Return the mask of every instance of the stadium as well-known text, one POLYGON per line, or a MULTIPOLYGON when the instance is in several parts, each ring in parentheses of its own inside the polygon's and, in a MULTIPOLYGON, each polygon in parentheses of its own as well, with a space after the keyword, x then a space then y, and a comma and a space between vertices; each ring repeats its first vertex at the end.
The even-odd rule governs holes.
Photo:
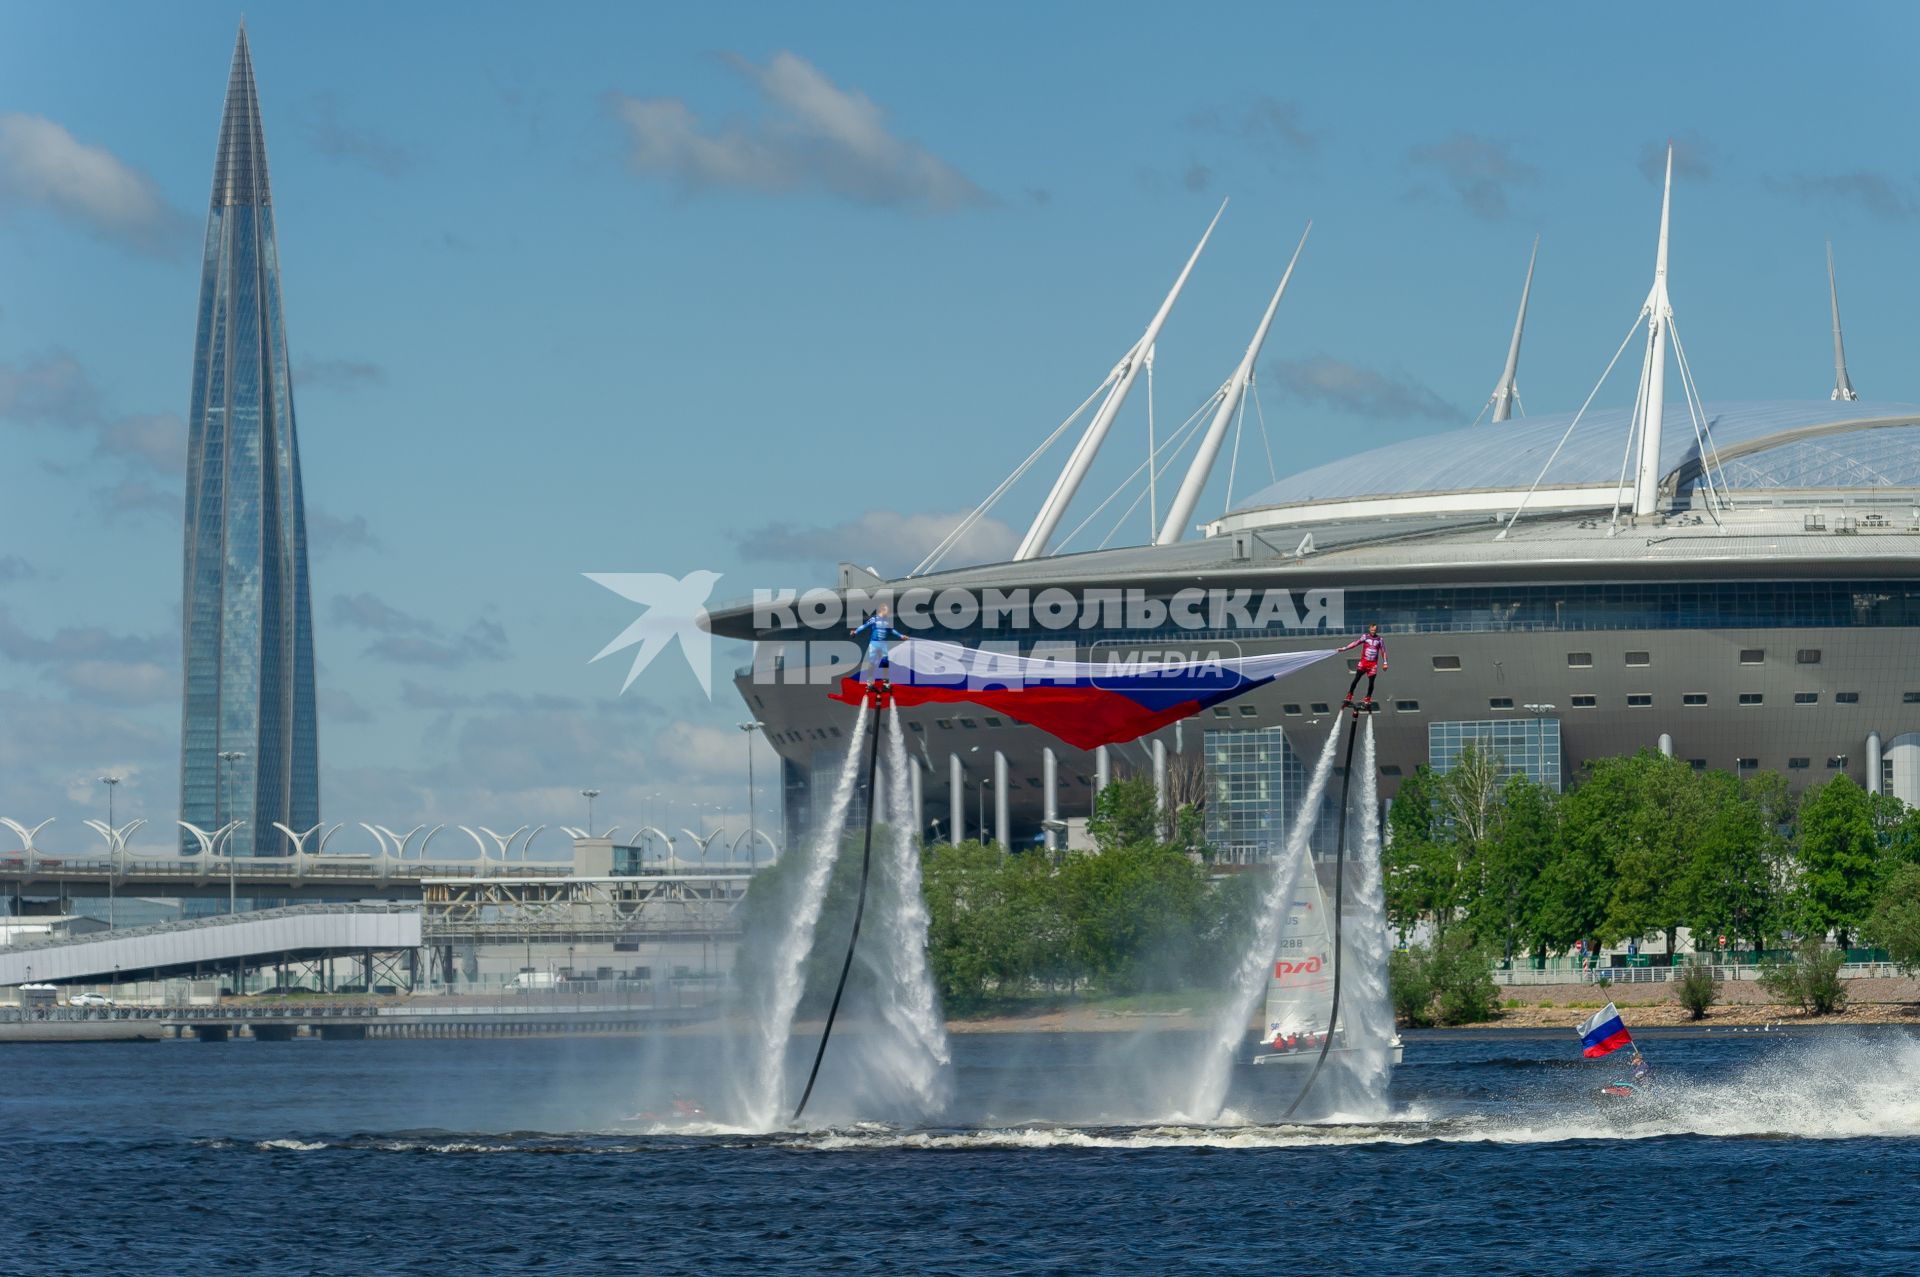
MULTIPOLYGON (((923 607, 921 636, 972 644, 1221 645, 1243 654, 1342 646, 1378 623, 1389 663, 1376 718, 1381 798, 1420 763, 1445 769, 1470 742, 1556 790, 1574 781, 1584 760, 1655 747, 1704 769, 1782 772, 1796 789, 1845 773, 1865 788, 1920 803, 1920 665, 1912 657, 1920 610, 1920 405, 1859 401, 1846 372, 1836 299, 1834 396, 1807 402, 1701 402, 1671 326, 1665 207, 1653 286, 1642 314, 1640 387, 1630 407, 1512 418, 1525 298, 1489 421, 1287 475, 1184 536, 1265 334, 1266 320, 1217 404, 1156 544, 1050 556, 1045 550, 1173 297, 1102 388, 1106 395, 1013 560, 886 581, 843 564, 836 593, 864 597, 1073 599, 1072 624, 1048 630, 1006 608, 923 607), (1679 398, 1665 394, 1671 341, 1679 398), (1284 591, 1277 610, 1248 603, 1284 591)), ((1150 773, 1172 801, 1204 795, 1209 841, 1229 859, 1260 859, 1277 848, 1351 678, 1342 660, 1328 660, 1133 743, 1084 753, 1000 715, 943 704, 904 709, 924 832, 1022 845, 1073 836, 1099 785, 1118 770, 1150 773)), ((786 615, 743 604, 712 612, 715 633, 757 641, 755 665, 736 674, 736 686, 781 758, 788 830, 799 832, 843 753, 852 712, 823 695, 847 661, 786 615)))

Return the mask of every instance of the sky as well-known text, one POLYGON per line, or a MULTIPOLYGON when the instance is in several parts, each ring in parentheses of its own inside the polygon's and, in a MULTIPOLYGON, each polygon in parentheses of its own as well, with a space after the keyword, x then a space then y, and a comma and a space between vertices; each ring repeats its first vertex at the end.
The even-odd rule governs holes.
MULTIPOLYGON (((581 824, 583 787, 599 788, 598 824, 742 825, 748 715, 725 677, 746 649, 717 643, 712 699, 680 660, 656 662, 622 695, 626 660, 589 661, 637 612, 584 572, 719 572, 714 601, 830 582, 839 559, 904 572, 1088 395, 1135 340, 1222 199, 1231 201, 1156 347, 1153 413, 1162 438, 1231 373, 1304 225, 1314 228, 1257 370, 1264 443, 1249 424, 1230 494, 1219 466, 1199 512, 1216 515, 1278 474, 1473 421, 1498 377, 1533 236, 1541 243, 1519 389, 1532 413, 1577 408, 1635 316, 1650 283, 1662 144, 1676 144, 1671 297, 1704 398, 1826 398, 1832 379, 1823 243, 1834 243, 1853 379, 1867 400, 1919 401, 1912 284, 1920 265, 1920 172, 1907 141, 1909 60, 1920 18, 1911 6, 1200 5, 1031 5, 427 6, 255 3, 245 10, 268 144, 313 559, 324 817, 396 826, 581 824)), ((154 822, 133 844, 165 845, 177 809, 182 468, 199 256, 222 100, 240 11, 214 4, 9 3, 0 20, 0 815, 49 826, 38 845, 56 854, 98 841, 79 822, 105 814, 101 774, 122 774, 117 813, 154 822)), ((1063 529, 1077 523, 1146 456, 1147 396, 1138 387, 1063 529)), ((1040 502, 1064 446, 1010 493, 962 548, 961 559, 1005 558, 1040 502)), ((1067 548, 1146 539, 1146 507, 1114 526, 1126 496, 1067 548)), ((776 812, 770 753, 757 755, 762 824, 776 812)), ((1598 401, 1626 402, 1631 370, 1598 401)))

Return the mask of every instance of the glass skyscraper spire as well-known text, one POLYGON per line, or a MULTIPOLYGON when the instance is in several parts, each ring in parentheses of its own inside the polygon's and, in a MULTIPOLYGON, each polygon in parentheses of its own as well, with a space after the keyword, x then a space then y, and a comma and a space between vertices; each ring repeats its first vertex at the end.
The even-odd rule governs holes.
MULTIPOLYGON (((244 24, 234 52, 217 152, 206 238, 193 365, 186 485, 183 610, 184 672, 181 819, 209 831, 238 820, 231 844, 235 854, 279 854, 290 849, 274 822, 302 832, 319 823, 315 694, 304 507, 264 135, 244 24)), ((197 840, 183 831, 183 850, 197 850, 197 840)))

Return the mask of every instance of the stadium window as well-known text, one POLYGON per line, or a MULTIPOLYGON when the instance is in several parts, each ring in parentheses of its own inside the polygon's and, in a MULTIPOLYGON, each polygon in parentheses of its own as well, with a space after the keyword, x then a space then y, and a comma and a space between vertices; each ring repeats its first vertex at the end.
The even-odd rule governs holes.
POLYGON ((991 728, 998 728, 1003 726, 1003 720, 998 717, 990 716, 985 718, 985 724, 991 728))
POLYGON ((953 727, 953 720, 949 718, 936 719, 936 725, 943 730, 951 730, 953 727))
POLYGON ((1643 667, 1650 666, 1650 651, 1627 651, 1625 655, 1625 665, 1629 667, 1643 667))
POLYGON ((1302 711, 1301 705, 1297 703, 1287 703, 1282 706, 1283 713, 1287 715, 1299 715, 1302 711))
POLYGON ((1908 704, 1920 704, 1920 691, 1905 691, 1902 695, 1902 702, 1908 704))
POLYGON ((1810 759, 1806 757, 1790 757, 1788 761, 1788 767, 1792 770, 1807 770, 1810 766, 1810 759))
POLYGON ((1696 758, 1688 760, 1690 768, 1696 772, 1705 772, 1707 764, 1705 759, 1696 758))
POLYGON ((1311 704, 1312 712, 1316 714, 1324 714, 1329 712, 1329 704, 1322 702, 1315 702, 1311 704))
POLYGON ((1593 662, 1592 652, 1569 652, 1567 656, 1567 663, 1570 668, 1587 668, 1592 666, 1593 662))
POLYGON ((1257 707, 1250 704, 1243 704, 1239 706, 1239 714, 1244 717, 1253 717, 1257 715, 1257 707))
POLYGON ((1757 770, 1758 766, 1758 759, 1744 757, 1737 759, 1738 770, 1745 771, 1757 770))
POLYGON ((1432 668, 1436 671, 1459 671, 1462 667, 1461 658, 1456 655, 1437 655, 1432 657, 1432 668))
POLYGON ((832 738, 839 739, 842 735, 841 729, 836 726, 829 726, 827 730, 832 738))
POLYGON ((1093 782, 1091 778, 1083 774, 1076 776, 1077 783, 1083 787, 1091 787, 1093 782))
POLYGON ((1831 770, 1845 769, 1848 762, 1848 754, 1840 754, 1827 757, 1826 767, 1831 770))
POLYGON ((1682 706, 1695 707, 1706 706, 1709 702, 1708 693, 1687 693, 1682 696, 1682 706))
POLYGON ((1744 665, 1754 665, 1763 664, 1765 659, 1765 649, 1742 649, 1740 653, 1740 663, 1744 665))
POLYGON ((1592 694, 1576 694, 1570 697, 1572 708, 1592 708, 1597 706, 1597 696, 1592 694))
POLYGON ((1030 788, 1037 789, 1042 788, 1043 783, 1041 778, 1035 777, 1029 777, 1026 782, 1030 788))
POLYGON ((1649 693, 1634 693, 1627 696, 1627 703, 1629 707, 1640 708, 1652 707, 1654 697, 1649 693))
POLYGON ((974 719, 967 717, 963 717, 959 720, 963 729, 973 730, 977 728, 978 724, 974 719))
POLYGON ((1816 691, 1802 691, 1794 693, 1793 699, 1795 704, 1818 704, 1820 694, 1816 691))
POLYGON ((917 721, 909 721, 909 727, 912 732, 919 733, 924 733, 925 729, 924 725, 917 721))
POLYGON ((1411 712, 1419 712, 1421 703, 1417 700, 1395 700, 1395 711, 1404 713, 1411 712))
POLYGON ((1513 697, 1493 697, 1489 699, 1489 707, 1492 709, 1512 709, 1514 705, 1513 697))
POLYGON ((1835 704, 1858 704, 1860 694, 1856 691, 1843 691, 1834 693, 1835 704))
POLYGON ((1796 663, 1804 665, 1822 663, 1822 649, 1798 649, 1796 653, 1796 663))
POLYGON ((1385 764, 1380 769, 1381 775, 1388 777, 1397 777, 1402 774, 1402 770, 1399 765, 1393 764, 1385 764))
POLYGON ((1738 695, 1738 704, 1743 706, 1758 705, 1763 704, 1763 694, 1756 692, 1745 692, 1738 695))
POLYGON ((1230 707, 1222 705, 1213 707, 1213 716, 1221 718, 1227 718, 1231 717, 1231 711, 1230 707))

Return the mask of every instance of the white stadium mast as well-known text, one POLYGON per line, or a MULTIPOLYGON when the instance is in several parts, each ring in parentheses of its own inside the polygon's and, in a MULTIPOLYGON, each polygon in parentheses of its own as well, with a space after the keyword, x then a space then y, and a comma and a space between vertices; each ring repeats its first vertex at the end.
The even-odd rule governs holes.
POLYGON ((1218 406, 1155 540, 1156 545, 1174 544, 1180 540, 1201 496, 1235 413, 1243 404, 1246 390, 1254 378, 1254 367, 1312 226, 1309 221, 1247 349, 1235 371, 1216 394, 1218 406))
POLYGON ((1143 334, 1108 375, 1105 385, 1112 387, 1087 430, 1073 450, 1047 498, 1012 558, 1026 561, 1043 555, 1060 521, 1083 480, 1142 367, 1149 358, 1156 339, 1227 203, 1223 202, 1170 291, 1143 334))
POLYGON ((1647 326, 1646 347, 1608 533, 1619 531, 1621 496, 1631 491, 1633 519, 1655 519, 1659 514, 1667 348, 1670 338, 1688 412, 1698 448, 1699 472, 1709 514, 1718 522, 1724 500, 1724 479, 1715 481, 1719 461, 1706 414, 1677 327, 1667 285, 1669 258, 1673 147, 1668 143, 1654 281, 1645 302, 1601 378, 1575 415, 1515 510, 1504 519, 1495 540, 1507 538, 1641 326, 1647 326))
POLYGON ((1666 346, 1674 315, 1667 288, 1672 174, 1672 147, 1669 143, 1654 282, 1640 315, 1648 327, 1648 341, 1637 414, 1642 424, 1634 490, 1633 514, 1637 517, 1653 516, 1656 508, 1661 471, 1660 454, 1664 421, 1666 346))
POLYGON ((1517 371, 1539 243, 1539 237, 1536 233, 1508 354, 1501 377, 1488 402, 1492 409, 1491 423, 1498 424, 1510 419, 1519 400, 1517 385, 1517 371))
POLYGON ((1840 316, 1838 306, 1832 245, 1828 240, 1827 253, 1834 346, 1835 385, 1830 398, 1835 401, 1857 401, 1859 397, 1850 380, 1846 364, 1840 316))

